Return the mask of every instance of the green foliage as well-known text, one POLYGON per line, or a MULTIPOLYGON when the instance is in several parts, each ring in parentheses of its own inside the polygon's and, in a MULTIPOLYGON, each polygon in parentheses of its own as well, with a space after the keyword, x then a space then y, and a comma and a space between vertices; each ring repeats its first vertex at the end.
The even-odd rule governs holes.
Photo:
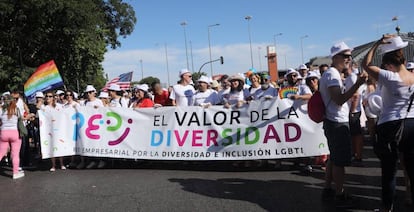
POLYGON ((92 84, 97 87, 103 87, 105 83, 104 72, 101 64, 108 46, 115 48, 120 47, 119 36, 124 37, 132 33, 136 20, 134 10, 130 5, 119 0, 89 0, 85 1, 71 0, 32 0, 28 1, 18 0, 2 0, 0 4, 0 47, 0 91, 16 87, 20 88, 38 66, 52 59, 56 62, 58 68, 68 89, 77 90, 78 82, 81 89, 88 84, 92 84))
POLYGON ((144 78, 137 83, 138 84, 147 84, 149 86, 153 83, 155 82, 160 83, 160 80, 156 77, 149 76, 149 77, 144 78))
POLYGON ((194 72, 192 75, 192 79, 194 83, 198 81, 198 78, 199 80, 201 76, 206 76, 208 75, 204 72, 194 72))

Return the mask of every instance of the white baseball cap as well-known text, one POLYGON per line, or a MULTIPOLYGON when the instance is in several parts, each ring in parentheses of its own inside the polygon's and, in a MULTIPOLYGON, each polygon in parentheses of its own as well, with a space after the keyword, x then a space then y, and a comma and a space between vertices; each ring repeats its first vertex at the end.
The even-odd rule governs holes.
POLYGON ((331 48, 331 52, 330 56, 331 58, 340 53, 346 51, 352 51, 353 49, 348 46, 348 45, 344 43, 346 42, 341 42, 334 44, 331 48))
POLYGON ((301 64, 298 68, 298 70, 308 70, 308 68, 305 64, 301 64))
POLYGON ((289 68, 285 75, 284 74, 285 79, 288 75, 296 73, 298 76, 301 76, 299 72, 292 68, 289 68))
POLYGON ((43 92, 36 92, 35 97, 36 98, 44 98, 44 96, 43 92))
POLYGON ((102 91, 101 93, 100 91, 100 94, 98 98, 109 98, 109 94, 106 92, 102 91))
POLYGON ((414 69, 414 62, 408 62, 406 65, 406 69, 414 69))
POLYGON ((93 85, 87 85, 86 90, 85 88, 85 92, 89 92, 92 91, 96 92, 96 90, 93 85))
POLYGON ((205 76, 201 76, 198 80, 198 82, 203 82, 209 84, 210 82, 210 81, 209 77, 205 76))
POLYGON ((5 92, 1 95, 4 96, 12 94, 8 91, 6 92, 5 92))
POLYGON ((56 95, 64 94, 64 91, 60 90, 57 90, 56 93, 56 95))
POLYGON ((181 69, 179 73, 179 77, 180 77, 185 74, 188 73, 192 73, 187 69, 181 69))
POLYGON ((73 97, 74 99, 78 99, 79 95, 77 94, 79 93, 73 92, 73 97))
POLYGON ((390 38, 385 40, 385 42, 390 42, 386 44, 382 44, 379 48, 380 50, 380 54, 384 54, 390 52, 400 49, 401 49, 407 46, 408 44, 408 42, 404 42, 400 36, 395 36, 397 37, 390 38))
POLYGON ((115 91, 121 91, 121 89, 119 85, 115 84, 111 84, 109 88, 108 89, 108 90, 115 91))
POLYGON ((320 77, 316 72, 312 71, 310 71, 307 76, 306 79, 309 78, 315 78, 319 79, 320 77))
POLYGON ((138 85, 135 87, 137 90, 141 90, 145 92, 148 92, 149 86, 146 84, 140 84, 142 85, 138 85))

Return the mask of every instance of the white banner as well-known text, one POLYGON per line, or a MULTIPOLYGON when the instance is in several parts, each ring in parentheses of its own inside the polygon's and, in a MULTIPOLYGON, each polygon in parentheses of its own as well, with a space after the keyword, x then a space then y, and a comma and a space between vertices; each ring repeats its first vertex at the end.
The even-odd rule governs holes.
POLYGON ((316 124, 307 117, 306 105, 295 104, 289 99, 280 100, 254 101, 242 108, 227 109, 222 106, 214 106, 209 108, 193 107, 182 108, 178 107, 145 108, 136 110, 121 108, 98 108, 82 107, 75 109, 71 108, 51 113, 39 111, 41 144, 43 158, 74 155, 79 155, 99 157, 162 160, 242 160, 305 157, 329 154, 326 139, 323 133, 322 124, 316 124))

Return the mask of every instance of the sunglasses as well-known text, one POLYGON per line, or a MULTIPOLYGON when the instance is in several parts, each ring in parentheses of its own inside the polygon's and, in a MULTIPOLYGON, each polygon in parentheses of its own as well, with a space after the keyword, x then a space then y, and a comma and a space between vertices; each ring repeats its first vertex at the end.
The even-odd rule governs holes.
POLYGON ((295 78, 299 76, 294 74, 290 76, 294 77, 292 78, 295 78))
POLYGON ((69 94, 65 94, 65 96, 73 96, 73 94, 67 93, 69 94))
POLYGON ((46 95, 47 98, 53 98, 55 96, 51 95, 46 95))
POLYGON ((350 54, 338 54, 341 56, 346 59, 352 59, 352 55, 350 54))
POLYGON ((86 93, 91 94, 95 92, 93 91, 90 91, 86 93))
POLYGON ((190 78, 192 78, 192 75, 184 75, 190 78))

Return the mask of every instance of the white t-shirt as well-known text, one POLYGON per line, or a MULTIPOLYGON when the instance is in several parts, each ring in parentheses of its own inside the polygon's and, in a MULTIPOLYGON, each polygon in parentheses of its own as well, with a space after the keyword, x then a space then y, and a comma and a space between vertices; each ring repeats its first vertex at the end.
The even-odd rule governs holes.
POLYGON ((46 112, 50 112, 52 113, 57 111, 61 111, 63 108, 61 104, 56 104, 56 106, 54 107, 47 105, 41 107, 41 111, 42 110, 46 112))
POLYGON ((279 96, 278 93, 278 89, 270 86, 269 84, 269 86, 266 90, 260 89, 260 90, 255 92, 255 99, 261 99, 266 97, 270 97, 270 96, 274 98, 279 96))
POLYGON ((88 100, 85 100, 84 104, 83 105, 90 107, 104 107, 104 106, 101 100, 97 98, 92 101, 88 100))
POLYGON ((414 108, 413 105, 408 115, 407 114, 407 110, 409 102, 410 97, 414 91, 414 85, 409 85, 411 86, 404 85, 398 73, 386 70, 380 70, 378 78, 378 83, 382 85, 381 90, 381 94, 383 103, 381 113, 379 117, 378 124, 381 124, 386 122, 398 120, 403 119, 406 117, 410 118, 414 118, 414 108))
POLYGON ((62 108, 70 108, 71 107, 76 108, 80 106, 80 104, 75 101, 72 101, 72 103, 66 102, 67 103, 63 105, 62 108))
POLYGON ((193 104, 194 99, 193 99, 195 92, 195 90, 193 86, 192 85, 188 85, 184 86, 180 84, 178 84, 173 86, 173 89, 170 95, 170 99, 175 100, 177 106, 182 107, 188 106, 192 106, 193 104))
POLYGON ((244 101, 244 91, 242 90, 240 91, 235 91, 223 94, 223 103, 229 103, 231 105, 237 104, 240 101, 244 101))
POLYGON ((219 103, 219 100, 217 92, 213 91, 215 90, 208 89, 204 92, 197 91, 195 95, 194 96, 194 106, 199 106, 208 103, 215 105, 219 103))
POLYGON ((326 108, 326 119, 331 121, 340 123, 349 122, 349 108, 347 102, 342 105, 337 105, 332 99, 329 93, 328 88, 333 87, 339 87, 342 93, 345 89, 339 72, 336 68, 332 67, 323 73, 323 74, 319 82, 320 83, 319 88, 322 98, 326 108))
MULTIPOLYGON (((17 128, 18 116, 16 114, 12 115, 10 119, 9 119, 7 114, 7 110, 3 110, 1 116, 1 118, 2 124, 0 128, 2 130, 17 130, 17 128)), ((16 109, 18 109, 17 107, 16 109)))
MULTIPOLYGON (((344 85, 347 91, 357 82, 358 76, 353 71, 345 80, 344 85)), ((362 87, 361 85, 357 91, 357 92, 359 95, 358 104, 355 110, 356 111, 349 111, 353 113, 360 112, 361 112, 362 104, 362 94, 364 89, 363 85, 362 87)), ((348 107, 351 108, 351 101, 352 97, 349 101, 348 99, 348 107)))
POLYGON ((111 99, 111 100, 109 104, 109 107, 119 107, 128 108, 128 103, 126 99, 124 98, 119 97, 121 98, 111 99))

